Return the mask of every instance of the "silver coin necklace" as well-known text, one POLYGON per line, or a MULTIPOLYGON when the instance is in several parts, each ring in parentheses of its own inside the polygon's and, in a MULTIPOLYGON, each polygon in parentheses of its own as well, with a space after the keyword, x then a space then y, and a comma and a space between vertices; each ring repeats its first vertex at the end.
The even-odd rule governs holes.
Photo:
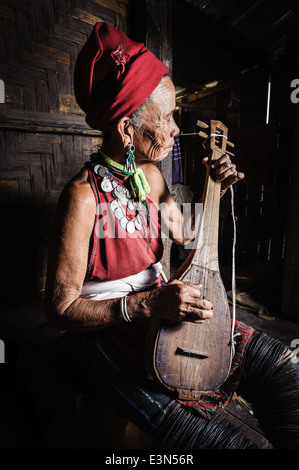
POLYGON ((110 208, 115 217, 119 222, 120 226, 125 229, 127 233, 131 234, 135 232, 135 230, 140 231, 144 230, 144 220, 145 216, 143 208, 139 201, 136 201, 130 190, 126 189, 117 182, 107 167, 100 164, 94 164, 93 170, 98 176, 103 177, 100 186, 103 192, 107 193, 111 193, 114 199, 110 202, 110 208), (130 219, 128 218, 126 209, 136 212, 135 219, 130 219))

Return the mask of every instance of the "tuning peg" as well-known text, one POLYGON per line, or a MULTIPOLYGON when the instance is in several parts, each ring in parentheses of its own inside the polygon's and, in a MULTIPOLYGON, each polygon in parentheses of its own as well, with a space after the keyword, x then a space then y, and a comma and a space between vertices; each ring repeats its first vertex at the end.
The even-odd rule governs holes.
POLYGON ((200 137, 207 138, 209 137, 208 134, 207 134, 202 131, 201 130, 198 134, 200 137))
POLYGON ((198 120, 196 124, 198 126, 205 129, 209 128, 209 125, 199 120, 198 120))
POLYGON ((226 152, 225 153, 233 157, 236 155, 226 150, 226 152))
POLYGON ((227 145, 233 148, 235 147, 235 144, 229 141, 227 141, 227 145))

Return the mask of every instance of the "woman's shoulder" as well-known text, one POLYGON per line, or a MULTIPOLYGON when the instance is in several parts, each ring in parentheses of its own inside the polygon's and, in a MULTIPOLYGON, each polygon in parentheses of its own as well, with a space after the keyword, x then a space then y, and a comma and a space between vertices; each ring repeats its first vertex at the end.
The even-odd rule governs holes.
POLYGON ((138 166, 144 173, 150 185, 151 185, 151 183, 154 185, 161 184, 164 179, 162 174, 155 164, 154 164, 150 162, 141 162, 138 166))
POLYGON ((145 163, 142 162, 139 166, 144 173, 148 183, 151 189, 149 195, 149 196, 154 202, 159 203, 163 202, 163 198, 167 190, 167 186, 164 178, 162 174, 158 168, 152 163, 145 162, 145 163))
POLYGON ((86 168, 82 168, 66 185, 63 190, 60 196, 60 201, 65 201, 63 202, 71 201, 73 202, 80 201, 92 206, 96 204, 95 198, 88 178, 88 171, 86 168))

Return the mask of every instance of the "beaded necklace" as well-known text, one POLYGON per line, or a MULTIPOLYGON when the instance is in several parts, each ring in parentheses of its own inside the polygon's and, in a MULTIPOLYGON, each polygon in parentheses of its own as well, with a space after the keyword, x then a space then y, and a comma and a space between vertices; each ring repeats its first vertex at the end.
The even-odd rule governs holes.
POLYGON ((150 187, 142 170, 142 169, 134 167, 135 171, 129 171, 125 169, 125 166, 120 164, 121 163, 116 162, 106 155, 105 155, 101 149, 99 152, 103 158, 110 169, 117 174, 124 176, 129 176, 129 180, 134 197, 138 198, 141 202, 146 200, 146 194, 150 192, 150 187))
POLYGON ((128 233, 132 233, 136 230, 141 230, 145 226, 150 228, 149 244, 151 241, 151 235, 150 214, 148 204, 146 200, 147 195, 150 191, 150 187, 142 170, 131 165, 132 171, 127 170, 124 166, 108 157, 102 150, 98 151, 104 161, 105 165, 99 163, 98 154, 91 155, 91 162, 95 173, 102 177, 101 188, 104 192, 112 192, 114 199, 110 205, 113 214, 118 219, 120 224, 128 233), (124 176, 128 176, 131 190, 126 189, 117 182, 112 174, 124 176), (126 215, 126 206, 131 210, 136 210, 136 216, 134 220, 129 220, 126 215), (145 224, 143 223, 145 218, 145 224))

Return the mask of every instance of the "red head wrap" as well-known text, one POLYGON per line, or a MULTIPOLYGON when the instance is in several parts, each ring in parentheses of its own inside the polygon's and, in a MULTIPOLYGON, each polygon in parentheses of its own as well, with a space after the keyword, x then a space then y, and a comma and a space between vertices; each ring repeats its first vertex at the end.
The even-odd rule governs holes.
POLYGON ((86 114, 86 121, 91 127, 105 132, 111 129, 116 122, 123 117, 128 116, 139 107, 158 85, 164 75, 168 74, 167 67, 141 43, 137 43, 131 40, 122 32, 104 23, 96 23, 90 36, 80 52, 75 67, 75 78, 74 82, 76 99, 79 105, 86 114))

